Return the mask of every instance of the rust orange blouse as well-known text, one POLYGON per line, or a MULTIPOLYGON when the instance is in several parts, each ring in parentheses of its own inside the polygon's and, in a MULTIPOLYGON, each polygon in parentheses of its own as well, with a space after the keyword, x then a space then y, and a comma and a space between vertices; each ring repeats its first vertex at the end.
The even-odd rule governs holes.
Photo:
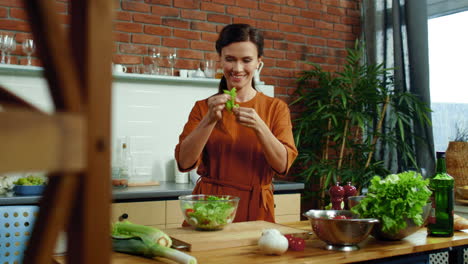
MULTIPOLYGON (((209 138, 198 161, 192 167, 182 170, 186 172, 198 166, 197 173, 202 176, 197 183, 192 194, 220 194, 231 195, 240 197, 239 205, 234 222, 261 220, 274 222, 274 205, 272 185, 273 174, 286 174, 297 155, 297 150, 294 143, 289 109, 286 103, 279 99, 267 96, 258 91, 256 96, 248 102, 238 103, 242 107, 254 108, 279 141, 283 143, 287 152, 287 170, 283 173, 275 172, 267 162, 255 133, 252 129, 238 124, 233 113, 224 110, 222 120, 218 121, 209 138)), ((185 125, 182 133, 179 138, 179 142, 175 149, 175 156, 178 161, 180 144, 197 126, 208 110, 207 99, 196 102, 185 125)))

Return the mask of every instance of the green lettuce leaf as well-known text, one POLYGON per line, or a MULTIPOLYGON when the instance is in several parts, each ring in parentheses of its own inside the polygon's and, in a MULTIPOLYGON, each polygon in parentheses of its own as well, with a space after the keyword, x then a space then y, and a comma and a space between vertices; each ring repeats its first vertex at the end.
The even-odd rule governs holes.
POLYGON ((395 234, 400 230, 406 227, 406 219, 412 219, 416 225, 423 225, 423 220, 422 216, 423 208, 427 203, 432 192, 428 189, 429 180, 422 177, 419 173, 412 171, 408 171, 397 174, 392 174, 383 179, 378 176, 374 176, 369 187, 368 193, 362 201, 351 209, 352 212, 359 215, 364 218, 377 218, 381 221, 382 231, 391 234, 395 234))
POLYGON ((237 91, 235 87, 233 87, 230 91, 228 90, 223 90, 224 93, 230 95, 231 97, 231 99, 226 102, 226 108, 230 113, 234 107, 239 107, 239 105, 235 103, 235 100, 237 95, 236 91, 237 91))

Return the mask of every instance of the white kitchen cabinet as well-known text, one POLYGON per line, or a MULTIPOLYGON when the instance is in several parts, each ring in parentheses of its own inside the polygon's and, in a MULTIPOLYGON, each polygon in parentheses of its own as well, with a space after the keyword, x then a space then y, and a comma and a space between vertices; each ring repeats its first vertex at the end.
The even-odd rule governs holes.
POLYGON ((165 228, 166 218, 166 201, 151 201, 149 202, 139 202, 117 203, 112 204, 112 208, 111 219, 112 222, 120 221, 126 219, 133 223, 157 227, 158 228, 165 228))
MULTIPOLYGON (((113 203, 112 206, 111 222, 119 221, 126 219, 134 223, 152 226, 163 229, 180 227, 184 219, 180 207, 178 200, 169 200, 165 201, 139 202, 113 203)), ((275 205, 275 217, 277 223, 282 223, 298 221, 300 220, 300 196, 299 192, 294 194, 278 194, 274 195, 275 205)))
POLYGON ((180 208, 180 204, 179 200, 170 200, 166 201, 166 228, 175 228, 180 227, 184 219, 184 217, 180 208))
POLYGON ((275 221, 278 223, 284 223, 289 222, 300 221, 300 193, 296 193, 292 194, 278 194, 274 195, 275 207, 275 221))

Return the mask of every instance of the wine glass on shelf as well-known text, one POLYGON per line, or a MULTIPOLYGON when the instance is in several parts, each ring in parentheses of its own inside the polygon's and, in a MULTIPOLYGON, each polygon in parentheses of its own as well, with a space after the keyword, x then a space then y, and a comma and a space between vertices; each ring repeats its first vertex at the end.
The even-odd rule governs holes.
POLYGON ((16 49, 16 42, 14 37, 9 37, 7 47, 7 55, 8 61, 7 59, 7 64, 11 64, 11 52, 14 52, 16 49))
POLYGON ((161 61, 161 54, 159 48, 155 47, 151 47, 150 50, 150 59, 152 63, 152 73, 157 74, 159 73, 159 69, 161 61))
POLYGON ((171 72, 171 76, 174 76, 174 69, 177 57, 176 50, 175 48, 171 49, 170 49, 168 57, 169 65, 170 63, 171 72))
POLYGON ((8 35, 0 35, 0 45, 1 55, 1 59, 0 63, 3 64, 7 63, 6 62, 5 60, 7 51, 9 46, 8 47, 8 43, 10 38, 8 35))
POLYGON ((34 53, 35 49, 35 44, 33 40, 34 39, 25 39, 22 44, 23 52, 27 54, 27 65, 30 66, 31 66, 31 54, 34 53))

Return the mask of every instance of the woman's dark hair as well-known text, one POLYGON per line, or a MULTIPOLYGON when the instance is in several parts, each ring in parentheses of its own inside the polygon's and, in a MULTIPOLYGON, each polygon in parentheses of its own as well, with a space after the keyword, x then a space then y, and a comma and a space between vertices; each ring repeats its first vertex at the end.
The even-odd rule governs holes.
MULTIPOLYGON (((247 24, 231 24, 226 26, 222 29, 216 42, 216 50, 219 55, 221 55, 221 49, 233 43, 238 42, 250 41, 250 42, 254 43, 257 48, 258 56, 259 57, 263 56, 263 51, 264 41, 262 33, 258 30, 254 28, 247 24)), ((218 93, 223 93, 223 90, 227 90, 227 84, 224 75, 220 81, 218 93)), ((252 78, 252 86, 255 90, 254 80, 252 78)))

